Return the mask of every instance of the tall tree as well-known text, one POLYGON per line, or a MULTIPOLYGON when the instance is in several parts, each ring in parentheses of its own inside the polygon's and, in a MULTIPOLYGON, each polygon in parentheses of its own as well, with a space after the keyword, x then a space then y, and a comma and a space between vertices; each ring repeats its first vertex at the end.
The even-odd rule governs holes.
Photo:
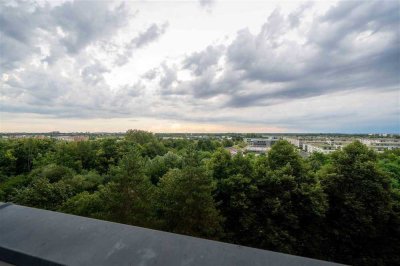
POLYGON ((218 148, 212 155, 211 158, 208 163, 208 167, 211 171, 214 178, 214 179, 219 180, 229 177, 231 169, 231 163, 232 165, 231 159, 232 159, 230 154, 228 150, 222 148, 218 148))
POLYGON ((96 170, 100 173, 102 174, 107 173, 111 166, 115 166, 118 162, 120 158, 118 151, 118 148, 116 139, 112 138, 101 140, 97 142, 99 142, 99 146, 96 152, 95 158, 96 170))
POLYGON ((341 151, 333 152, 332 157, 332 163, 325 167, 321 173, 322 183, 330 203, 326 221, 329 242, 326 249, 329 256, 341 262, 359 265, 394 265, 399 263, 400 245, 400 230, 398 202, 394 201, 393 192, 390 185, 389 177, 377 167, 377 154, 358 141, 347 146, 341 151))
POLYGON ((121 159, 121 160, 117 167, 115 167, 110 171, 113 178, 110 183, 105 186, 100 196, 104 199, 105 208, 108 214, 108 219, 118 222, 142 226, 150 226, 152 219, 152 201, 154 188, 149 179, 144 173, 144 161, 137 150, 133 150, 121 159))
POLYGON ((222 230, 220 225, 221 221, 221 217, 218 212, 212 195, 215 188, 215 184, 210 175, 203 166, 199 165, 196 154, 191 148, 185 158, 185 165, 182 170, 178 169, 171 170, 164 176, 160 180, 157 196, 157 210, 158 216, 161 220, 161 228, 169 231, 196 236, 215 238, 219 236, 222 230))
POLYGON ((320 237, 319 228, 323 221, 327 206, 326 197, 318 181, 314 175, 310 174, 303 160, 298 153, 294 146, 286 141, 278 141, 271 149, 268 153, 267 160, 259 160, 257 167, 257 175, 256 184, 258 189, 256 194, 252 199, 253 210, 256 216, 254 220, 254 231, 250 235, 249 244, 264 248, 297 254, 317 256, 319 252, 320 237), (263 163, 269 164, 262 168, 263 163))

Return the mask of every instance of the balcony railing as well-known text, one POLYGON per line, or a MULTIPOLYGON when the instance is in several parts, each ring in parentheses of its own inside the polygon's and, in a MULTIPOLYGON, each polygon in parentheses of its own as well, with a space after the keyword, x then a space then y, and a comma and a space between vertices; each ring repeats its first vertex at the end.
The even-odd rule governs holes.
POLYGON ((142 266, 149 265, 173 266, 177 265, 197 265, 201 266, 214 265, 286 265, 336 265, 333 263, 241 246, 143 228, 82 217, 5 203, 0 205, 0 266, 3 262, 15 265, 134 265, 142 266))

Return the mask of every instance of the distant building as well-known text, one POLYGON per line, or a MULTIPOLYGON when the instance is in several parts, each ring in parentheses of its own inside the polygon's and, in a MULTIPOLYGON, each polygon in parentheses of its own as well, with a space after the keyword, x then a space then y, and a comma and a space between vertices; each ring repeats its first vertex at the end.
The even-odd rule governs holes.
POLYGON ((302 148, 303 142, 304 139, 302 138, 287 137, 283 137, 283 139, 289 142, 298 148, 302 148))
POLYGON ((53 138, 56 138, 54 139, 65 141, 73 141, 73 140, 72 136, 57 136, 53 138))
POLYGON ((272 137, 262 138, 245 138, 244 140, 247 144, 246 151, 251 152, 260 153, 264 153, 268 151, 271 147, 272 145, 276 143, 279 139, 278 137, 270 136, 272 137))
POLYGON ((303 143, 302 146, 303 151, 305 151, 309 153, 318 152, 326 154, 330 153, 342 147, 336 146, 335 146, 327 144, 317 143, 303 143))
POLYGON ((164 137, 160 137, 164 140, 173 139, 174 140, 181 139, 185 139, 183 137, 179 137, 167 136, 162 136, 164 137))
POLYGON ((89 136, 85 136, 82 135, 78 136, 73 136, 73 140, 76 141, 85 141, 89 140, 89 136))
POLYGON ((357 140, 378 152, 382 152, 385 150, 391 150, 395 149, 400 148, 400 139, 392 138, 366 138, 358 139, 353 136, 304 136, 298 137, 288 136, 283 138, 295 146, 308 153, 316 152, 320 152, 326 154, 333 152, 333 151, 341 149, 345 146, 357 140))
POLYGON ((77 142, 81 141, 85 141, 89 140, 89 136, 80 135, 76 136, 64 135, 60 136, 55 136, 54 138, 58 140, 61 140, 70 142, 74 141, 77 142))
POLYGON ((23 135, 15 135, 11 137, 17 139, 23 139, 28 138, 31 136, 23 135))
POLYGON ((380 138, 378 139, 360 139, 361 142, 366 145, 375 150, 379 152, 382 152, 386 150, 390 150, 399 149, 400 147, 400 139, 384 138, 380 138))

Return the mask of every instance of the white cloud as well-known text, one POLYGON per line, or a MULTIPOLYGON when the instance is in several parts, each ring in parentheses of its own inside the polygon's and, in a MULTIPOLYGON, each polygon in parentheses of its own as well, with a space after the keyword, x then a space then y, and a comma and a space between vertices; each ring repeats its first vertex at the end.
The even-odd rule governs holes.
POLYGON ((140 120, 142 126, 155 129, 146 120, 158 121, 169 130, 168 123, 195 129, 208 128, 215 130, 229 129, 233 131, 262 129, 300 131, 365 131, 377 129, 398 130, 399 102, 399 54, 398 43, 400 38, 398 9, 400 4, 394 1, 340 2, 335 4, 305 3, 202 1, 195 3, 137 2, 71 1, 53 3, 3 2, 0 11, 0 61, 2 70, 1 93, 2 131, 20 127, 10 118, 23 119, 17 115, 35 116, 35 124, 41 118, 71 121, 87 121, 88 130, 92 129, 91 121, 106 119, 112 124, 130 119, 140 120), (204 8, 212 8, 212 12, 204 12, 204 8))

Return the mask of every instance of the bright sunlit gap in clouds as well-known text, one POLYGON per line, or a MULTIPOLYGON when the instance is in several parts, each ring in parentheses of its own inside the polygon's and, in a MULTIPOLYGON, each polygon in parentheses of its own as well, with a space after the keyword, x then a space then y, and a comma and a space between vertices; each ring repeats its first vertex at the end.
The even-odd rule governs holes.
POLYGON ((400 5, 398 1, 325 1, 311 2, 289 1, 130 1, 126 2, 96 1, 1 1, 0 15, 1 107, 0 131, 7 132, 21 131, 36 132, 57 130, 64 131, 124 131, 130 127, 160 132, 400 132, 400 17, 400 5))

